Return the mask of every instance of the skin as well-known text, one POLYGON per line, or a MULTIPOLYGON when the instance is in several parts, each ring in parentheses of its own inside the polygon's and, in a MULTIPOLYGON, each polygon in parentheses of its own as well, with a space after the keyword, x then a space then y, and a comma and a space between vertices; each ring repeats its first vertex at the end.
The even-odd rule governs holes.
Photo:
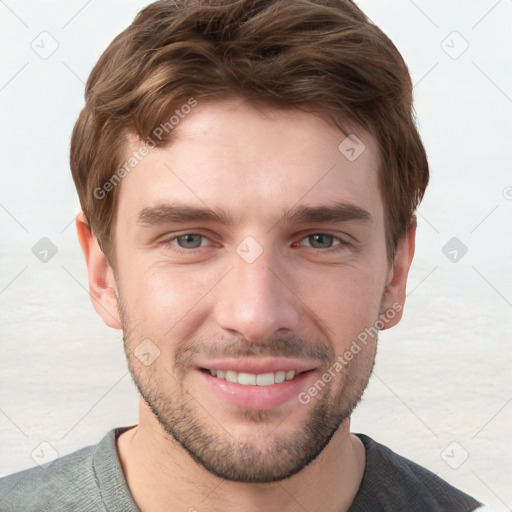
MULTIPOLYGON (((316 115, 298 110, 255 109, 240 99, 202 101, 176 128, 174 141, 165 148, 152 150, 122 182, 116 221, 115 272, 102 253, 83 215, 77 219, 78 234, 87 263, 92 304, 108 326, 123 331, 129 367, 141 393, 139 424, 119 436, 116 446, 130 491, 141 511, 179 510, 244 511, 276 510, 347 511, 360 485, 365 467, 365 450, 359 439, 350 433, 350 415, 368 383, 375 356, 377 337, 370 338, 359 353, 340 371, 306 405, 294 397, 274 407, 237 407, 205 387, 199 367, 207 367, 214 354, 232 358, 273 362, 278 355, 299 360, 311 369, 300 386, 306 392, 350 347, 355 338, 397 304, 404 305, 406 280, 414 251, 415 223, 399 243, 393 263, 386 259, 383 203, 378 185, 379 153, 374 136, 357 126, 346 125, 365 145, 365 151, 351 162, 337 148, 346 136, 316 115), (141 222, 140 213, 146 209, 178 203, 228 212, 235 222, 209 221, 141 222), (283 212, 301 205, 322 206, 337 203, 355 205, 369 214, 366 220, 292 222, 282 218, 283 212), (150 340, 160 354, 147 366, 133 355, 142 340, 150 340), (236 251, 247 236, 256 242, 244 247, 255 260, 249 262, 236 251), (185 239, 171 239, 189 233, 203 235, 185 239), (306 425, 318 429, 309 437, 306 425)), ((133 137, 127 142, 127 155, 138 148, 141 143, 133 137)), ((400 321, 401 309, 383 326, 387 329, 400 321)))

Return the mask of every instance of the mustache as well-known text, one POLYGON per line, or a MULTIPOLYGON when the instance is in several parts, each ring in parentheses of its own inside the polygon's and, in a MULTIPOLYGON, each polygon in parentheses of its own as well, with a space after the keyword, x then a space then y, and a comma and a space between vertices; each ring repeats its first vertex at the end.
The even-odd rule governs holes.
POLYGON ((263 356, 310 359, 328 365, 334 358, 334 354, 331 348, 317 341, 308 341, 294 335, 277 337, 261 342, 256 342, 241 338, 226 340, 214 340, 210 341, 196 340, 186 344, 177 349, 175 356, 175 368, 182 369, 190 365, 196 356, 201 355, 212 359, 221 357, 230 358, 241 358, 253 356, 263 356))

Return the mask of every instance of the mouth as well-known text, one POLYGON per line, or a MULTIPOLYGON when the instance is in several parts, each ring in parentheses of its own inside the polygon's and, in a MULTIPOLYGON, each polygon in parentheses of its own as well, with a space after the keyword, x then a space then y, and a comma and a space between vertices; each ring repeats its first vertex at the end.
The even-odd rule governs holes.
POLYGON ((233 370, 213 369, 209 369, 203 368, 202 370, 210 373, 210 375, 218 379, 222 379, 231 383, 237 383, 246 386, 268 386, 281 383, 292 380, 301 375, 305 371, 286 370, 281 370, 273 372, 260 373, 256 374, 255 373, 239 372, 233 370))
POLYGON ((205 361, 197 367, 197 375, 201 378, 203 391, 207 393, 212 393, 211 398, 238 408, 258 410, 269 410, 288 404, 288 408, 294 401, 300 405, 297 398, 300 392, 307 388, 314 379, 317 372, 313 364, 303 361, 287 359, 254 359, 248 358, 241 360, 205 361))

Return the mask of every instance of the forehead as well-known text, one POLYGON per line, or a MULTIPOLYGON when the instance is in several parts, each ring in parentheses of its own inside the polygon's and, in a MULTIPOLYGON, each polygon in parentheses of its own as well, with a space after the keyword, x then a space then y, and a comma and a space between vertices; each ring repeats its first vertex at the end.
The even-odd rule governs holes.
MULTIPOLYGON (((119 198, 118 219, 135 220, 143 209, 156 205, 177 202, 199 207, 221 208, 237 221, 257 224, 274 221, 298 204, 322 204, 344 202, 358 206, 372 212, 372 217, 382 217, 382 204, 378 187, 379 154, 376 141, 372 135, 358 126, 345 123, 349 137, 316 115, 296 109, 259 109, 237 99, 199 102, 197 106, 173 125, 173 141, 165 147, 151 150, 123 180, 119 198)), ((129 138, 126 155, 133 155, 143 144, 134 138, 129 138)))

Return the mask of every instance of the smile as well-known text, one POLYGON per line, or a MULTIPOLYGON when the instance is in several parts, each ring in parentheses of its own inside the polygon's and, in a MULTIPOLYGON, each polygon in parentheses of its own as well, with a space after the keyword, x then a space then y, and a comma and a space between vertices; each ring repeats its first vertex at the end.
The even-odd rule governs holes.
POLYGON ((280 371, 256 374, 243 372, 238 372, 230 370, 209 369, 210 374, 214 377, 225 380, 232 383, 236 383, 249 386, 268 386, 291 380, 304 372, 297 372, 292 370, 288 371, 280 371))

